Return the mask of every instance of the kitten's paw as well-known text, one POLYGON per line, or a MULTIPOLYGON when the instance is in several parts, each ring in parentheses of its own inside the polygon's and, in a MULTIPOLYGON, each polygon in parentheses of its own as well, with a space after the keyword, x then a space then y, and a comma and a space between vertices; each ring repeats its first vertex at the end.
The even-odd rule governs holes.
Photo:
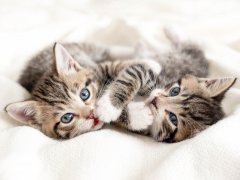
POLYGON ((112 103, 110 99, 110 93, 108 92, 106 92, 98 101, 96 104, 96 110, 95 115, 102 121, 106 123, 110 123, 112 121, 116 121, 121 114, 122 110, 120 109, 118 109, 112 105, 112 103))
POLYGON ((144 130, 148 128, 153 122, 154 117, 149 107, 143 102, 132 102, 128 104, 129 115, 130 125, 133 130, 144 130))
POLYGON ((149 66, 155 75, 157 75, 161 72, 162 68, 160 64, 159 63, 152 59, 147 59, 142 61, 149 66))

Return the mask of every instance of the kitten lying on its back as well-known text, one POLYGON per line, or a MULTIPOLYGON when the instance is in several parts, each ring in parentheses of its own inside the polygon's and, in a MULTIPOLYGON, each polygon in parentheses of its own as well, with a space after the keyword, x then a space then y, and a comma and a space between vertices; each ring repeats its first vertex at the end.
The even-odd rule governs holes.
MULTIPOLYGON (((128 115, 129 121, 123 121, 119 120, 125 110, 125 105, 116 95, 124 97, 124 94, 128 94, 134 86, 126 77, 121 78, 119 82, 114 82, 107 88, 106 92, 97 103, 97 115, 103 122, 114 122, 134 131, 139 131, 151 135, 156 141, 177 142, 192 137, 223 118, 224 114, 221 104, 224 95, 235 82, 237 78, 199 78, 194 76, 206 77, 208 70, 208 64, 203 52, 198 46, 184 39, 180 39, 174 32, 168 29, 165 33, 173 46, 172 50, 156 58, 162 67, 160 74, 156 76, 155 86, 145 91, 140 90, 141 95, 148 94, 150 90, 150 96, 143 102, 132 102, 128 104, 128 115), (111 108, 111 114, 106 110, 111 108), (122 86, 117 85, 122 83, 122 86)), ((143 75, 137 76, 142 84, 143 75)), ((128 73, 129 77, 133 71, 129 71, 128 73)), ((145 81, 150 80, 144 78, 145 81)))

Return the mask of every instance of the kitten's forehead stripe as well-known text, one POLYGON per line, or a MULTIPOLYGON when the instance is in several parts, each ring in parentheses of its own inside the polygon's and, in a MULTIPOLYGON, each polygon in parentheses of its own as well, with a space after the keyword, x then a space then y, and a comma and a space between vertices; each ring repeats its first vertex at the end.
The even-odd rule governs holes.
POLYGON ((69 89, 65 82, 59 80, 54 76, 50 76, 50 77, 45 79, 41 85, 39 85, 38 89, 36 89, 33 93, 34 97, 51 105, 61 104, 65 104, 65 105, 69 103, 69 101, 71 98, 69 94, 68 89, 69 89))
POLYGON ((87 79, 86 84, 85 82, 85 87, 86 87, 91 84, 92 80, 91 79, 87 79))
POLYGON ((67 102, 60 100, 53 100, 49 99, 45 96, 40 96, 36 94, 34 94, 34 98, 40 100, 49 104, 53 106, 56 104, 65 104, 66 106, 67 102))
POLYGON ((179 79, 177 82, 179 86, 181 86, 182 80, 183 79, 179 79))

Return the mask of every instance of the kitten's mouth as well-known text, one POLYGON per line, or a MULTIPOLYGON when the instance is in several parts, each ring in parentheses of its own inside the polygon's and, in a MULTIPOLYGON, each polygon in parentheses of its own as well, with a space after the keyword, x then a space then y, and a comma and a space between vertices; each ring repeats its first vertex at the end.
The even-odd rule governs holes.
POLYGON ((93 127, 97 126, 99 123, 100 122, 98 118, 95 117, 93 118, 94 122, 93 120, 94 124, 93 122, 93 127))
POLYGON ((153 100, 150 101, 149 105, 153 106, 157 111, 158 107, 158 98, 156 97, 154 97, 153 100))
POLYGON ((100 122, 100 120, 92 114, 87 118, 93 120, 93 128, 95 128, 100 122))
POLYGON ((154 116, 157 114, 158 114, 158 107, 159 109, 158 105, 159 107, 158 99, 159 98, 155 97, 151 100, 147 102, 149 103, 147 103, 151 111, 154 116))

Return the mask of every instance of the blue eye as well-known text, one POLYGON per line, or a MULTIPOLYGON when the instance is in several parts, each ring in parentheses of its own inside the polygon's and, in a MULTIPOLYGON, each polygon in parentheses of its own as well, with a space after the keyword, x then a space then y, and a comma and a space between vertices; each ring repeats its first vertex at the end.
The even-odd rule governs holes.
POLYGON ((177 117, 174 113, 170 112, 169 112, 169 118, 173 125, 174 124, 176 127, 178 123, 178 121, 177 117))
POLYGON ((177 96, 180 92, 180 87, 175 87, 171 89, 170 92, 170 96, 177 96))
POLYGON ((64 114, 61 118, 61 122, 64 123, 69 123, 73 120, 74 116, 74 114, 72 113, 68 113, 64 114))
POLYGON ((87 88, 83 88, 80 93, 80 98, 84 101, 86 101, 90 96, 90 92, 87 88))

